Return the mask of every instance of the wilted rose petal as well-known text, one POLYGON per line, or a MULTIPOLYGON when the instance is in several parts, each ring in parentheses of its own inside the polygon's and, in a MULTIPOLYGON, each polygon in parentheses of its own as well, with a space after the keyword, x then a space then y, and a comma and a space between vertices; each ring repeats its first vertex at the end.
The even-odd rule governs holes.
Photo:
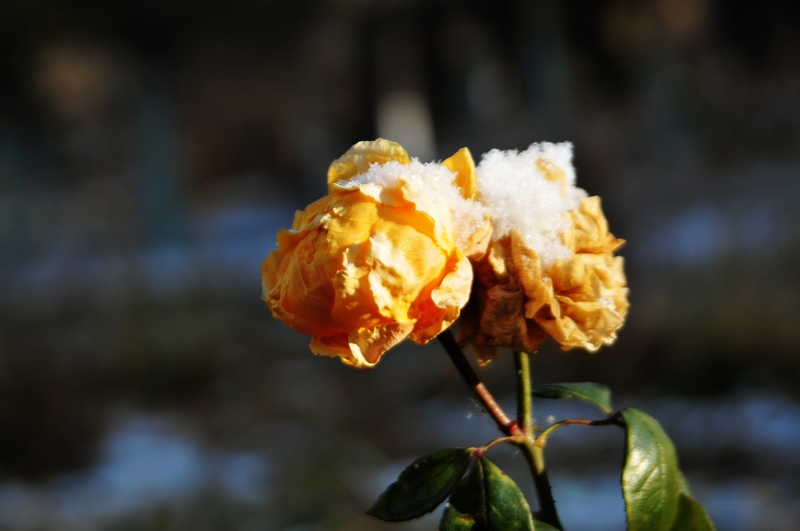
POLYGON ((372 164, 382 164, 387 162, 395 161, 405 165, 411 162, 406 150, 394 142, 380 138, 374 141, 361 141, 352 146, 345 154, 330 165, 328 172, 328 187, 339 181, 346 181, 356 175, 366 172, 372 164))

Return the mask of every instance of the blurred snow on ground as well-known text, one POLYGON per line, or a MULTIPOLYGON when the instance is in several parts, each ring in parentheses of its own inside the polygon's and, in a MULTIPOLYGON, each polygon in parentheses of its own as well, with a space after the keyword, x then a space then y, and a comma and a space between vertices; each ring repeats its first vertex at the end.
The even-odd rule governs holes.
POLYGON ((179 430, 175 422, 165 418, 136 415, 125 420, 106 440, 99 464, 85 472, 60 476, 40 485, 31 485, 15 482, 0 485, 0 527, 11 529, 39 529, 62 525, 79 527, 111 521, 162 505, 179 505, 198 495, 203 489, 217 488, 231 501, 241 504, 258 503, 269 495, 270 462, 262 453, 236 452, 204 449, 196 440, 179 430))

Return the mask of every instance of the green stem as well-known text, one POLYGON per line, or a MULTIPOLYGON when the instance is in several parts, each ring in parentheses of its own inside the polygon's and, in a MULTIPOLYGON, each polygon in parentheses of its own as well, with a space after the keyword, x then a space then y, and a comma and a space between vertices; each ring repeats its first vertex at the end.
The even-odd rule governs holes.
POLYGON ((529 436, 533 436, 534 428, 533 421, 532 398, 532 390, 530 374, 530 363, 529 354, 522 352, 515 352, 514 355, 518 386, 517 407, 517 423, 529 436))
POLYGON ((535 444, 534 433, 532 398, 532 391, 529 354, 522 352, 515 352, 515 364, 517 372, 518 423, 524 431, 524 436, 519 445, 529 464, 536 489, 539 508, 538 518, 558 529, 562 529, 556 508, 544 461, 543 449, 535 444))
POLYGON ((522 452, 528 462, 532 472, 539 505, 539 510, 536 515, 538 519, 560 530, 563 528, 560 522, 544 462, 543 449, 536 446, 533 440, 526 438, 519 445, 522 452))

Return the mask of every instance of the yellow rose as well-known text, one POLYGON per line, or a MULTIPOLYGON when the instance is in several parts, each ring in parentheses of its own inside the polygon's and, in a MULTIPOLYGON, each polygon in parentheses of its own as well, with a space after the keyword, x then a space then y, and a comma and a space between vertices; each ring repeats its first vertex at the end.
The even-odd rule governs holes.
POLYGON ((472 279, 469 261, 458 245, 450 201, 422 178, 428 175, 453 182, 453 174, 443 165, 423 165, 410 159, 399 145, 383 140, 356 144, 349 152, 332 164, 329 173, 329 194, 296 214, 292 229, 282 229, 278 235, 278 248, 262 263, 262 281, 265 299, 274 316, 298 331, 312 336, 310 347, 315 354, 333 357, 338 356, 347 364, 360 368, 373 367, 387 350, 407 337, 420 344, 426 343, 453 323, 468 300, 472 279))
MULTIPOLYGON (((613 343, 628 311, 628 293, 622 258, 612 255, 624 242, 611 234, 601 208, 599 197, 581 197, 577 192, 572 195, 578 206, 556 214, 557 221, 565 220, 564 226, 559 232, 561 246, 554 254, 555 258, 545 265, 539 254, 519 231, 514 229, 499 237, 494 236, 485 256, 473 262, 475 278, 471 300, 463 314, 458 336, 459 344, 473 342, 479 362, 485 363, 494 358, 497 346, 534 353, 549 335, 565 350, 578 347, 594 352, 601 346, 613 343)), ((568 196, 570 187, 563 169, 549 161, 538 159, 534 164, 544 179, 556 184, 562 197, 568 196)))

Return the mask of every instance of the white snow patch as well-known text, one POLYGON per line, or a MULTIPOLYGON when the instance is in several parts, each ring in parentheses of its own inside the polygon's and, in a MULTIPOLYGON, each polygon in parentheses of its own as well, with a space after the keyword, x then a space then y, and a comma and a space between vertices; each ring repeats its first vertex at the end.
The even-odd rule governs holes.
POLYGON ((539 256, 544 267, 552 265, 557 259, 569 257, 571 253, 563 243, 562 234, 570 226, 562 213, 577 208, 581 199, 587 196, 586 192, 575 186, 575 172, 572 163, 572 144, 568 142, 555 144, 546 142, 532 144, 527 150, 520 152, 516 150, 503 151, 495 149, 483 155, 480 163, 477 167, 479 198, 485 205, 494 227, 493 239, 500 239, 515 229, 539 256), (536 163, 540 159, 551 163, 564 172, 564 178, 557 181, 548 180, 536 163))
POLYGON ((351 188, 370 183, 387 188, 399 187, 401 180, 413 185, 425 195, 432 198, 438 196, 449 207, 454 225, 456 245, 463 248, 467 245, 472 235, 484 225, 485 206, 477 201, 464 199, 454 182, 456 174, 440 163, 422 163, 413 157, 410 164, 403 164, 393 161, 382 164, 372 164, 367 171, 354 177, 348 181, 337 184, 344 188, 351 188))

